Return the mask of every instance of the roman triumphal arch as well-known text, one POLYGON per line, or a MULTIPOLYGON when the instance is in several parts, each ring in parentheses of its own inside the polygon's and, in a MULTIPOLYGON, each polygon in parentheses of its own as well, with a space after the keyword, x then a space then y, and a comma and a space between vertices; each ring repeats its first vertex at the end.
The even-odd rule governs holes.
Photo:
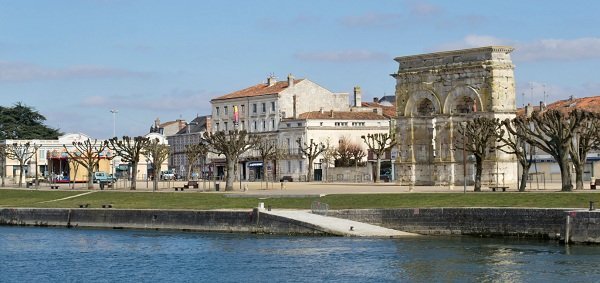
MULTIPOLYGON (((503 46, 484 47, 400 57, 394 58, 399 64, 399 70, 392 75, 396 80, 396 90, 398 154, 395 162, 397 180, 403 184, 411 185, 445 185, 451 187, 463 184, 465 174, 468 185, 473 183, 474 162, 470 156, 455 148, 458 132, 458 123, 480 116, 503 119, 515 117, 516 107, 513 65, 510 56, 514 48, 503 46)), ((508 185, 517 183, 517 163, 513 156, 498 151, 489 154, 484 164, 482 183, 498 181, 508 185)))

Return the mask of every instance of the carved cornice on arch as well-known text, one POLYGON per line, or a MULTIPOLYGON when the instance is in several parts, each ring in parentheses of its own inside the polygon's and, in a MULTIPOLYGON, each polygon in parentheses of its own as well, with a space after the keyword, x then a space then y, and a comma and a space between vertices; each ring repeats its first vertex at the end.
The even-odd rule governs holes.
POLYGON ((419 90, 409 94, 409 98, 406 104, 404 111, 404 116, 407 117, 413 116, 413 114, 418 106, 418 102, 419 102, 423 99, 427 99, 431 101, 433 105, 434 109, 434 113, 438 114, 442 113, 442 105, 440 100, 437 94, 431 90, 419 90))
POLYGON ((479 94, 477 89, 469 85, 462 84, 455 87, 448 93, 444 102, 443 114, 451 114, 452 106, 456 100, 461 97, 466 97, 464 96, 471 98, 475 102, 476 106, 477 112, 485 111, 481 98, 480 94, 479 94))

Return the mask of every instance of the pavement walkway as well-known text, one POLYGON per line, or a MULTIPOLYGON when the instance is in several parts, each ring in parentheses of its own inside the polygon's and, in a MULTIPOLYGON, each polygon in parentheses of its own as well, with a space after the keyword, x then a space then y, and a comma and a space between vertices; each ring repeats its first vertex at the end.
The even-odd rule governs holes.
POLYGON ((360 237, 381 237, 392 238, 412 236, 417 236, 417 234, 400 231, 360 222, 314 214, 307 211, 299 210, 276 210, 266 211, 262 210, 261 213, 270 214, 311 224, 320 227, 324 231, 334 235, 360 237))

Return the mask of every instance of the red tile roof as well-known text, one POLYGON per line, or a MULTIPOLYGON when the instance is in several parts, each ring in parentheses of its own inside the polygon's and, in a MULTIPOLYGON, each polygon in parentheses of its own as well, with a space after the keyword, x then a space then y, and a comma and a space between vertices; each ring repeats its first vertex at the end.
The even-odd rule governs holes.
POLYGON ((312 112, 306 112, 299 115, 299 119, 318 119, 351 120, 386 120, 387 118, 383 116, 373 112, 367 111, 369 112, 338 112, 334 111, 332 116, 332 111, 323 111, 323 113, 320 111, 314 111, 312 112))
MULTIPOLYGON (((220 100, 233 99, 235 98, 252 97, 273 94, 277 94, 279 93, 288 87, 288 83, 286 79, 286 81, 281 81, 277 82, 271 86, 269 86, 265 83, 258 84, 250 87, 215 98, 210 101, 220 100)), ((294 84, 300 83, 304 79, 294 79, 294 84)))
POLYGON ((394 106, 385 106, 380 104, 376 102, 362 102, 361 105, 362 107, 377 108, 382 108, 383 114, 386 118, 397 118, 397 114, 396 107, 394 106))
POLYGON ((562 111, 570 111, 574 109, 578 109, 598 113, 600 113, 600 96, 594 96, 592 97, 576 98, 557 101, 547 105, 547 109, 554 109, 562 111))
MULTIPOLYGON (((591 96, 593 97, 576 98, 561 100, 552 103, 546 106, 543 110, 548 110, 552 109, 561 111, 567 113, 575 109, 579 109, 596 113, 600 113, 600 96, 591 96)), ((517 111, 517 116, 524 115, 525 113, 525 108, 518 108, 517 111)), ((539 105, 533 106, 533 111, 539 111, 540 109, 539 105)))

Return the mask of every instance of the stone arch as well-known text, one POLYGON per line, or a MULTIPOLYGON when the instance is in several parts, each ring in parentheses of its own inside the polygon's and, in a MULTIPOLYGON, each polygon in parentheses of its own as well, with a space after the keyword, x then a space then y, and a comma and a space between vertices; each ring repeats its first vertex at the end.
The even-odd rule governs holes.
POLYGON ((451 90, 446 97, 444 104, 444 114, 465 114, 475 112, 480 112, 484 110, 480 94, 478 93, 477 89, 470 86, 464 85, 459 85, 451 90))
POLYGON ((414 93, 410 94, 404 112, 405 116, 413 116, 421 114, 427 114, 423 112, 425 111, 430 112, 430 115, 442 113, 441 103, 438 97, 434 92, 426 90, 421 90, 414 93), (431 109, 424 109, 424 107, 428 107, 431 109))

